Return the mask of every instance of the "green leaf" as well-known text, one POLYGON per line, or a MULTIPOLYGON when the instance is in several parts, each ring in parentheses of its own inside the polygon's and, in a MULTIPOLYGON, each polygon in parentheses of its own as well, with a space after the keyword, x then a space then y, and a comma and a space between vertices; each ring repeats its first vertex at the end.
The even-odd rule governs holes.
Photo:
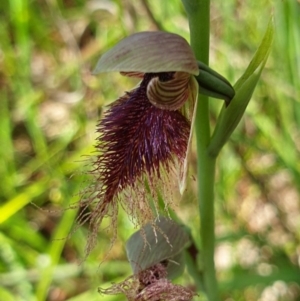
POLYGON ((178 276, 183 272, 184 266, 184 262, 182 252, 189 242, 189 235, 182 225, 180 225, 170 219, 160 216, 158 220, 153 223, 149 223, 133 234, 127 242, 126 246, 127 256, 132 268, 134 274, 135 274, 152 266, 163 261, 167 264, 168 278, 174 278, 178 276))
POLYGON ((273 14, 270 18, 265 34, 262 40, 260 45, 257 50, 254 56, 243 75, 239 79, 234 86, 235 90, 238 90, 245 82, 259 67, 263 69, 264 66, 270 53, 273 42, 274 36, 274 21, 273 14))
POLYGON ((274 32, 274 22, 273 15, 270 19, 266 32, 262 41, 248 67, 244 73, 234 86, 236 93, 230 104, 227 108, 224 106, 220 114, 210 143, 208 149, 209 154, 214 157, 216 157, 235 129, 243 116, 249 102, 260 77, 262 70, 263 70, 270 52, 273 40, 274 32))

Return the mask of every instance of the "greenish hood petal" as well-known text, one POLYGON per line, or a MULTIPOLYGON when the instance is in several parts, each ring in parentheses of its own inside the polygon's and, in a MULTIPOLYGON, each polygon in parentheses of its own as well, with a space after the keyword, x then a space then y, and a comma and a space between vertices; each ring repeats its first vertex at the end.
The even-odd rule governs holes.
POLYGON ((195 75, 199 75, 199 68, 194 54, 190 46, 184 38, 176 34, 159 31, 152 32, 140 32, 132 35, 122 40, 104 54, 102 56, 98 62, 93 73, 95 74, 112 71, 123 72, 138 72, 145 73, 168 72, 173 72, 180 71, 195 75))

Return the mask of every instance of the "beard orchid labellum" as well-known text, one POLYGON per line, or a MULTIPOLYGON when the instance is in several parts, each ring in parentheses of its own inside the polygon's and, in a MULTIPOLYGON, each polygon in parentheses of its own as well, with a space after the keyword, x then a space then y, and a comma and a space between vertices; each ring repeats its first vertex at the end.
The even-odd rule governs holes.
MULTIPOLYGON (((179 181, 180 191, 183 193, 186 174, 188 146, 191 140, 194 111, 196 104, 198 89, 198 84, 194 76, 199 74, 199 67, 192 51, 186 40, 175 34, 164 32, 141 32, 124 39, 100 58, 95 69, 94 73, 117 71, 126 76, 141 78, 139 86, 122 96, 109 107, 97 127, 98 136, 96 148, 97 153, 92 172, 94 185, 89 195, 81 199, 79 206, 85 208, 92 205, 91 212, 82 211, 78 218, 80 224, 88 222, 91 230, 88 240, 86 252, 86 256, 96 244, 97 233, 102 222, 105 217, 111 217, 111 227, 116 230, 116 220, 119 203, 136 224, 140 226, 154 219, 153 206, 157 209, 158 205, 156 200, 159 194, 163 194, 166 207, 171 205, 171 201, 166 195, 171 193, 169 183, 174 181, 174 175, 179 181)), ((114 240, 117 234, 114 230, 114 240)))

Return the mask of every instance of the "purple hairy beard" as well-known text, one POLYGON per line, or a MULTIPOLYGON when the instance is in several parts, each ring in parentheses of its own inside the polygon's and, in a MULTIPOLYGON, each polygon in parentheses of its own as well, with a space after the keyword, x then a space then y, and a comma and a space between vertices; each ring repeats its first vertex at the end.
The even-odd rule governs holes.
MULTIPOLYGON (((174 73, 146 73, 139 87, 127 93, 109 107, 97 127, 98 136, 96 147, 97 155, 91 173, 93 177, 93 187, 88 188, 88 194, 83 196, 78 206, 85 209, 91 205, 90 211, 82 210, 77 219, 78 224, 89 223, 90 230, 86 250, 86 257, 96 243, 97 233, 104 217, 111 217, 111 223, 110 227, 114 229, 113 242, 116 237, 116 222, 119 202, 134 222, 138 225, 143 225, 154 217, 148 196, 150 191, 150 200, 157 196, 156 190, 167 186, 166 181, 174 180, 174 173, 183 162, 186 155, 187 147, 190 131, 190 122, 178 111, 163 110, 156 107, 149 102, 146 92, 149 81, 154 77, 158 77, 162 82, 171 79, 174 73)), ((166 205, 171 204, 165 199, 166 205)))

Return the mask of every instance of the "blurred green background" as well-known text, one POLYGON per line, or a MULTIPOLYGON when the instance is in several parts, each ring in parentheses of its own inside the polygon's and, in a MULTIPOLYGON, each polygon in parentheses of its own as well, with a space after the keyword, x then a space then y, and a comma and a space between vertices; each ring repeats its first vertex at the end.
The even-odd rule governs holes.
MULTIPOLYGON (((96 137, 95 128, 103 107, 133 87, 135 83, 117 74, 106 74, 95 77, 90 74, 98 58, 123 37, 142 30, 167 30, 189 38, 187 19, 180 1, 144 0, 11 0, 0 2, 0 264, 0 301, 41 301, 124 300, 123 296, 102 296, 97 293, 97 286, 107 287, 110 282, 120 281, 131 273, 125 255, 124 242, 134 230, 132 224, 122 212, 119 217, 119 238, 106 261, 99 266, 109 248, 109 237, 107 233, 99 233, 99 243, 84 264, 78 265, 83 255, 88 230, 83 226, 65 240, 74 226, 77 210, 62 210, 78 199, 78 193, 90 182, 85 174, 96 137)), ((216 187, 216 262, 222 300, 253 300, 267 301, 300 300, 300 91, 300 2, 295 0, 259 1, 243 0, 211 1, 211 66, 234 83, 245 69, 263 36, 270 14, 274 12, 276 27, 274 47, 261 80, 242 122, 221 154, 218 163, 216 187)), ((189 192, 179 204, 177 213, 192 230, 196 240, 198 220, 195 196, 195 183, 192 175, 189 186, 189 192)), ((222 104, 219 100, 211 99, 212 127, 222 104)), ((195 175, 195 156, 191 157, 191 174, 195 175)), ((188 276, 178 281, 184 284, 193 284, 188 276)), ((194 299, 205 300, 201 294, 194 299)))

